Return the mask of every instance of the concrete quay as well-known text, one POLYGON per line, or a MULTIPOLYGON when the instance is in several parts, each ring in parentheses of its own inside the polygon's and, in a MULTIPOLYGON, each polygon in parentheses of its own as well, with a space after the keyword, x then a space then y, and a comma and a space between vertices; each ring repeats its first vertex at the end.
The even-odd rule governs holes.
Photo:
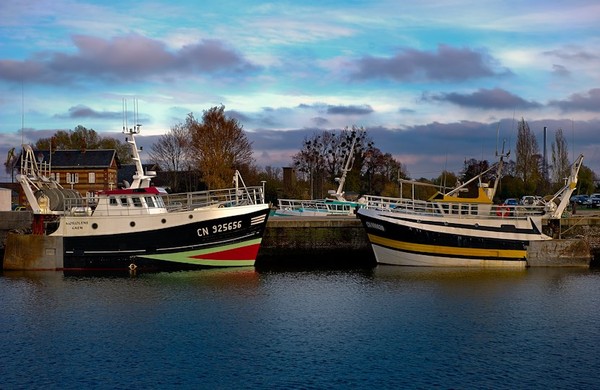
MULTIPOLYGON (((268 221, 265 233, 257 259, 256 267, 287 268, 312 266, 327 267, 372 267, 376 263, 365 232, 358 218, 353 217, 278 217, 271 216, 268 221)), ((530 266, 544 266, 548 267, 565 266, 600 266, 600 213, 582 212, 560 220, 560 226, 554 240, 531 245, 528 251, 528 261, 530 266)), ((9 230, 25 229, 31 226, 32 214, 27 211, 0 212, 0 252, 3 252, 6 235, 9 230)))
POLYGON ((268 220, 266 229, 256 263, 256 267, 267 266, 272 267, 307 266, 337 266, 350 267, 373 266, 377 264, 369 244, 367 236, 359 219, 355 217, 340 216, 336 217, 285 217, 271 216, 268 220))

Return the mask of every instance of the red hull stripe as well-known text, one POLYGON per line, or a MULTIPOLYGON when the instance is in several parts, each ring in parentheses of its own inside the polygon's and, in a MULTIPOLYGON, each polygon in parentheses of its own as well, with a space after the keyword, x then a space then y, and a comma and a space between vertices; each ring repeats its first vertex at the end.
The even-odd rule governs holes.
POLYGON ((200 259, 215 260, 240 260, 255 259, 257 256, 259 250, 260 244, 255 244, 237 248, 216 252, 208 253, 200 255, 192 256, 192 258, 200 259))

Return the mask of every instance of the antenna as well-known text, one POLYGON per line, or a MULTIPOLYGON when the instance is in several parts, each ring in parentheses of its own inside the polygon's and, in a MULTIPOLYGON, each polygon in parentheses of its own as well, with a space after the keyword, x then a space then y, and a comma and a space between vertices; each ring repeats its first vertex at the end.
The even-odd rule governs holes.
POLYGON ((127 105, 126 100, 124 97, 122 100, 123 122, 123 124, 122 129, 125 134, 126 131, 128 126, 127 121, 127 105))
POLYGON ((499 132, 500 122, 499 120, 497 128, 497 132, 496 149, 496 157, 498 157, 498 150, 499 136, 499 132))
POLYGON ((23 79, 21 83, 22 89, 22 121, 21 134, 22 140, 21 144, 25 143, 24 142, 24 88, 23 79))

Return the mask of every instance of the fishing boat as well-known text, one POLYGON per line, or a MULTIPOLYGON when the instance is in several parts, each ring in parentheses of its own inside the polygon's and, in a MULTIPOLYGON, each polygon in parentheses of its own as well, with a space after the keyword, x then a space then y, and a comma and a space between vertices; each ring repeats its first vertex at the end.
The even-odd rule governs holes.
POLYGON ((342 177, 334 179, 338 182, 337 190, 330 190, 327 198, 321 199, 306 200, 298 199, 278 199, 278 206, 274 213, 274 216, 287 216, 312 217, 349 216, 355 217, 356 211, 362 205, 362 198, 357 201, 353 201, 346 199, 344 188, 346 180, 347 174, 352 168, 354 160, 354 149, 356 145, 357 137, 354 133, 353 137, 346 160, 342 169, 342 177))
POLYGON ((581 154, 573 164, 564 187, 553 195, 547 197, 543 205, 496 205, 492 203, 501 175, 503 162, 501 154, 498 162, 481 174, 447 192, 438 192, 427 200, 418 200, 412 196, 404 198, 365 196, 366 203, 356 212, 365 229, 378 264, 411 266, 472 267, 512 267, 525 268, 527 264, 527 249, 531 242, 553 240, 552 236, 544 233, 544 225, 550 226, 561 217, 577 184, 577 176, 583 160, 581 154), (494 183, 484 182, 483 176, 496 169, 494 183), (469 186, 477 188, 467 197, 469 186))
POLYGON ((156 173, 149 171, 144 172, 135 138, 140 131, 140 124, 130 129, 123 128, 137 169, 129 187, 102 191, 93 197, 84 198, 76 191, 61 186, 50 174, 51 167, 37 162, 31 146, 23 145, 20 173, 17 177, 33 213, 33 225, 27 232, 10 232, 6 241, 3 268, 15 270, 116 271, 120 270, 153 271, 191 269, 211 267, 254 266, 269 215, 269 206, 264 199, 264 188, 246 186, 239 172, 235 172, 231 188, 169 195, 164 189, 151 185, 156 173))

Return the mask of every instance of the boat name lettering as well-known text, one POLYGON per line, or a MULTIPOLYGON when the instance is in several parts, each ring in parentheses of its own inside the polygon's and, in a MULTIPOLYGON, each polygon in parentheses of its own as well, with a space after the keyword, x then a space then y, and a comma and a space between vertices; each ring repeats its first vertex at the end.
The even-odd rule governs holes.
POLYGON ((69 226, 86 225, 88 225, 88 221, 66 221, 66 225, 69 226))
MULTIPOLYGON (((220 224, 212 225, 210 232, 215 233, 220 233, 234 230, 242 228, 242 221, 240 220, 238 221, 234 221, 220 224)), ((202 228, 197 230, 197 236, 204 236, 209 234, 209 228, 202 228)))
POLYGON ((88 221, 66 221, 65 224, 72 230, 82 230, 84 225, 86 226, 88 225, 88 221))
POLYGON ((366 226, 370 228, 382 231, 385 231, 385 228, 380 224, 370 222, 366 222, 366 226))

